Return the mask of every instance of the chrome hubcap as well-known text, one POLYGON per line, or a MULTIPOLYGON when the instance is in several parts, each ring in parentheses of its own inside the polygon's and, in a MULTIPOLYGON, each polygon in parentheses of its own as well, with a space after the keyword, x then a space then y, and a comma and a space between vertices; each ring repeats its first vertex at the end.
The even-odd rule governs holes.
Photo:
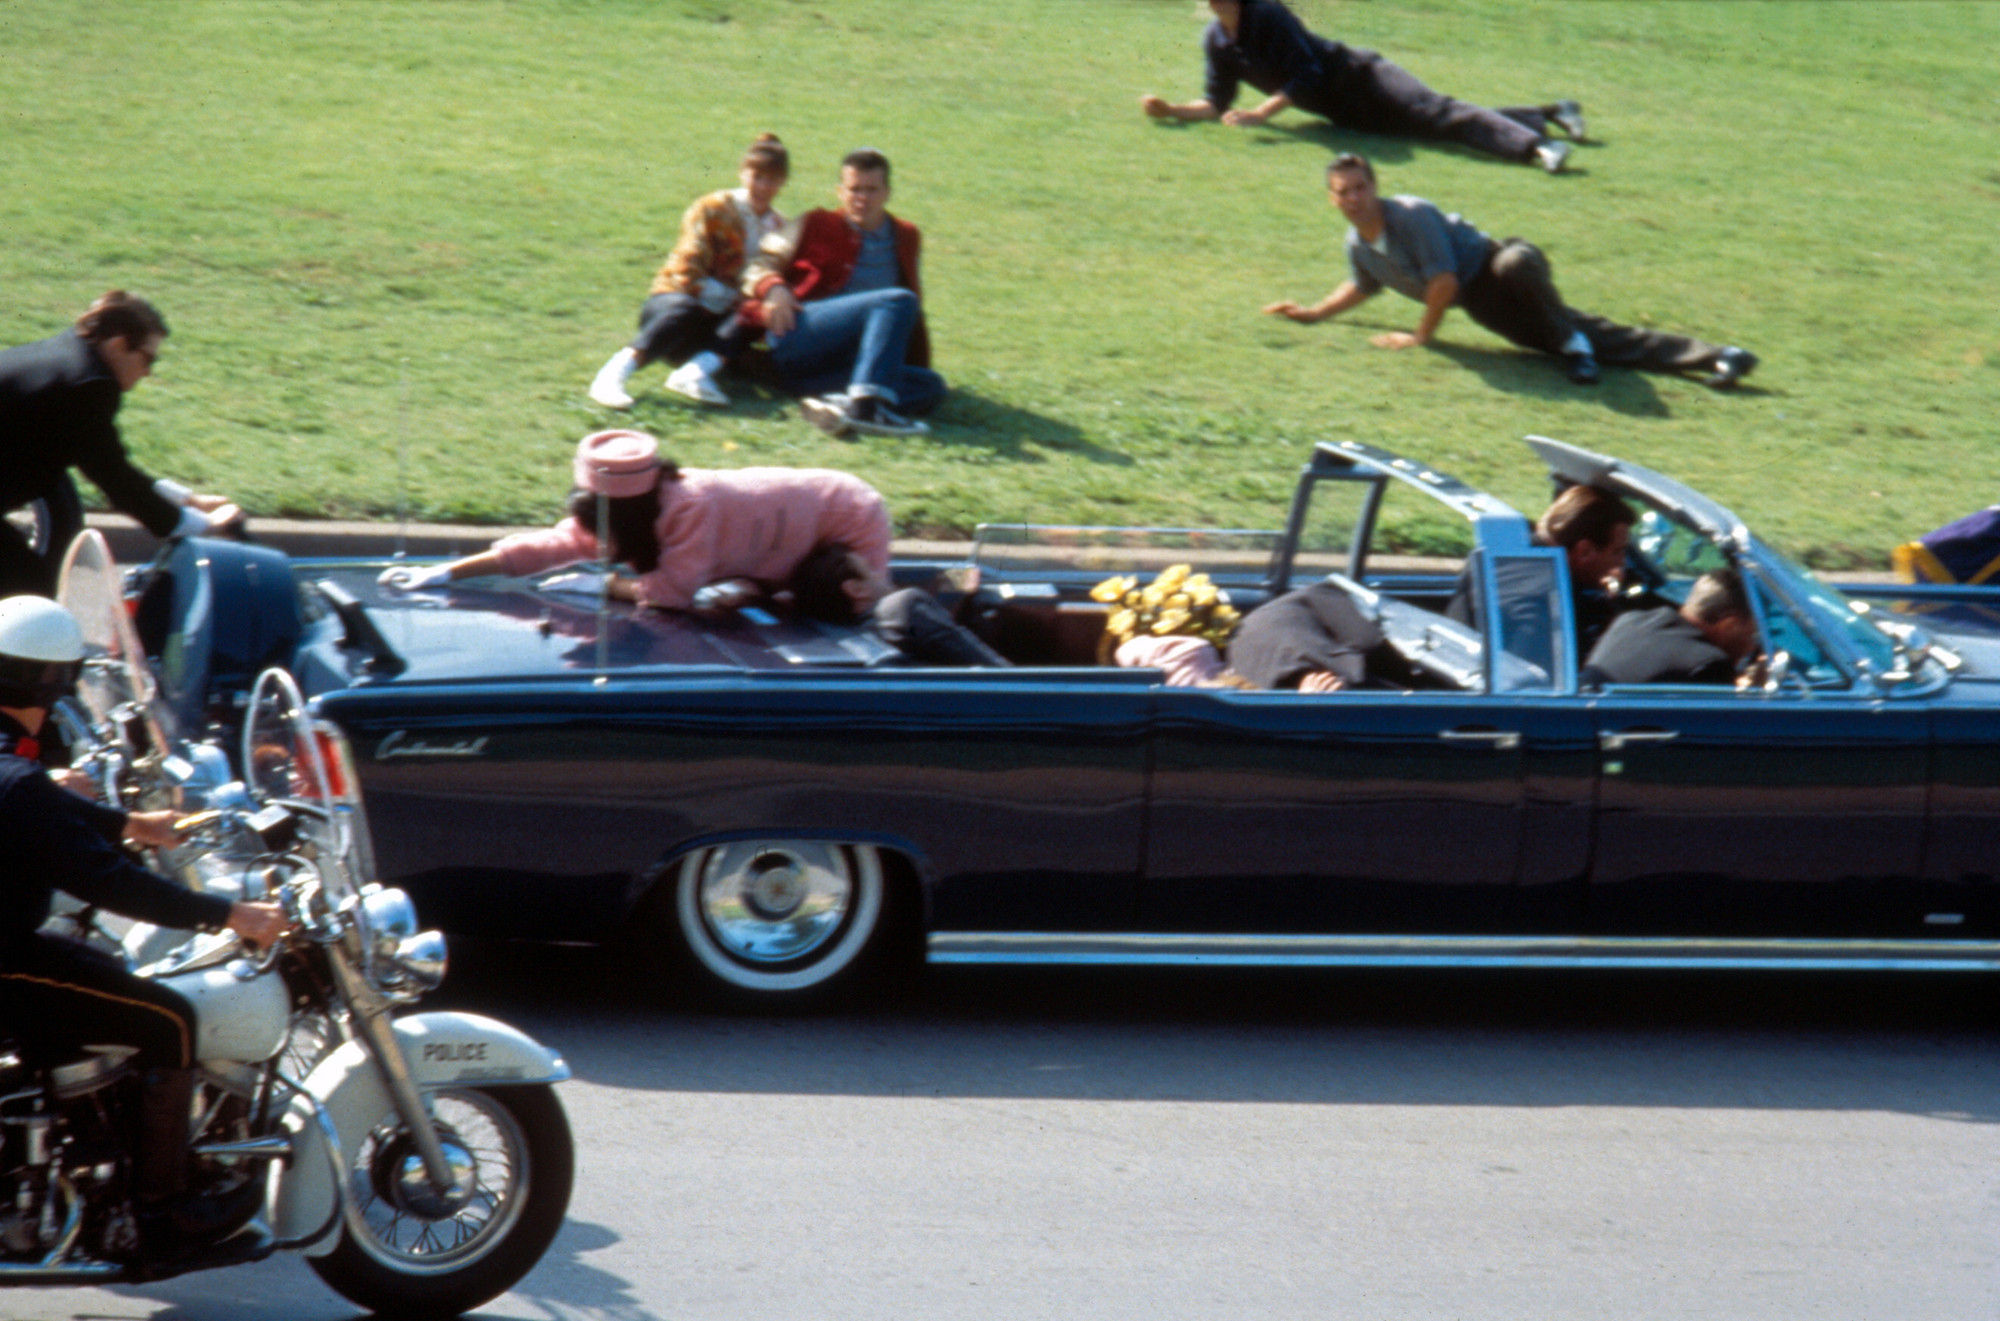
POLYGON ((854 885, 847 859, 839 847, 831 844, 750 841, 719 847, 709 856, 700 881, 700 913, 718 946, 733 958, 759 964, 781 963, 809 956, 838 935, 853 905, 854 885))
POLYGON ((795 914, 808 896, 809 885, 796 860, 788 855, 765 854, 752 864, 753 874, 745 888, 745 905, 756 917, 769 922, 783 921, 795 914))
POLYGON ((432 1186, 421 1156, 415 1152, 413 1143, 395 1156, 390 1171, 390 1200, 401 1209, 427 1219, 441 1219, 456 1213, 470 1202, 477 1184, 477 1165, 470 1152, 460 1143, 440 1133, 440 1144, 451 1170, 452 1188, 440 1191, 432 1186))

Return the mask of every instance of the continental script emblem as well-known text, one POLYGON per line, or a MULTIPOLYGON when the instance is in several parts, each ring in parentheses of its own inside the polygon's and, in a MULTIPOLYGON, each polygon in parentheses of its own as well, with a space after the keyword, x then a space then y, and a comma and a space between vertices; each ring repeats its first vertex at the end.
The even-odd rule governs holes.
POLYGON ((406 730, 397 730, 385 737, 376 747, 374 755, 377 761, 400 757, 480 757, 486 755, 489 737, 485 736, 448 741, 434 741, 409 735, 406 730))

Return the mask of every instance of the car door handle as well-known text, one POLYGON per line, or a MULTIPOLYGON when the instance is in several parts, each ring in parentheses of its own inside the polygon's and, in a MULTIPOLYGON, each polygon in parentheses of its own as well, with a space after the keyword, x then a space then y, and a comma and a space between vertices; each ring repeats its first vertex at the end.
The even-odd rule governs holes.
POLYGON ((1439 737, 1447 742, 1488 744, 1497 750, 1506 751, 1518 749, 1521 741, 1521 733, 1479 726, 1462 726, 1457 728, 1440 731, 1439 737))
POLYGON ((1677 739, 1679 731, 1660 729, 1636 728, 1600 735, 1600 748, 1605 751, 1618 751, 1633 745, 1649 743, 1662 743, 1677 739))

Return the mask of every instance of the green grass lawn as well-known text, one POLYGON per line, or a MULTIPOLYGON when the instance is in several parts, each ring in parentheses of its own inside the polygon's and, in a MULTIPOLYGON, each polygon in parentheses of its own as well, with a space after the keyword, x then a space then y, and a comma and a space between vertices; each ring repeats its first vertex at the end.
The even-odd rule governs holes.
POLYGON ((106 3, 12 0, 0 9, 0 343, 52 334, 106 287, 151 296, 176 328, 158 373, 124 409, 127 444, 156 471, 237 495, 254 513, 538 521, 555 513, 577 436, 625 420, 585 400, 590 375, 623 340, 688 200, 734 181, 735 161, 758 130, 781 132, 795 160, 782 210, 829 204, 839 155, 872 144, 896 162, 894 209, 925 228, 927 300, 939 366, 956 386, 929 439, 834 441, 805 426, 792 402, 745 388, 730 412, 700 413, 666 395, 648 368, 632 416, 688 465, 803 464, 855 469, 886 492, 902 533, 963 533, 984 519, 1271 526, 1312 441, 1351 437, 1400 449, 1532 508, 1546 490, 1516 438, 1537 431, 1653 464, 1725 500, 1776 542, 1830 564, 1881 563, 1889 546, 2000 497, 1990 460, 2000 408, 2000 159, 1993 151, 2000 5, 1723 0, 1298 0, 1314 28, 1383 51, 1440 89, 1492 105, 1580 97, 1596 137, 1563 178, 1442 147, 1339 133, 1292 111, 1266 129, 1155 125, 1136 111, 1140 92, 1189 97, 1200 89, 1198 6, 1187 0, 634 0, 627 3, 106 3), (1264 302, 1319 297, 1343 275, 1320 172, 1332 149, 1370 152, 1387 191, 1420 192, 1493 233, 1537 240, 1575 306, 1752 347, 1765 364, 1741 394, 1614 370, 1592 391, 1454 316, 1435 351, 1379 352, 1368 335, 1415 324, 1417 306, 1385 295, 1344 321, 1304 328, 1260 316, 1264 302))

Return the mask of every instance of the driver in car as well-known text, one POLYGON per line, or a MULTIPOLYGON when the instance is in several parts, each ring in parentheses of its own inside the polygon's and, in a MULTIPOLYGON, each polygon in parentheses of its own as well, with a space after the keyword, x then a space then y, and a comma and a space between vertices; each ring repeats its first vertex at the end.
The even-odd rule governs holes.
MULTIPOLYGON (((1631 505, 1613 493, 1589 485, 1573 485, 1560 492, 1535 525, 1536 542, 1564 550, 1568 566, 1579 656, 1586 656, 1626 604, 1621 592, 1631 530, 1638 518, 1631 505)), ((1475 626, 1472 579, 1468 572, 1462 576, 1445 614, 1460 623, 1475 626)))
MULTIPOLYGON (((143 1240, 155 1254, 233 1229, 255 1210, 256 1200, 203 1198, 188 1191, 187 1135, 195 1078, 193 1009, 178 991, 127 972, 116 959, 76 942, 43 931, 56 889, 112 911, 169 928, 234 931, 254 946, 269 945, 290 923, 281 906, 196 893, 143 867, 119 847, 119 840, 162 848, 176 842, 172 811, 126 813, 59 788, 38 762, 50 707, 73 687, 84 657, 82 633, 67 609, 45 597, 17 596, 0 602, 0 835, 8 844, 0 856, 0 1017, 12 1031, 58 1059, 82 1043, 126 1045, 142 1081, 134 1192, 143 1240)), ((244 1185, 261 1196, 260 1182, 244 1185)))

